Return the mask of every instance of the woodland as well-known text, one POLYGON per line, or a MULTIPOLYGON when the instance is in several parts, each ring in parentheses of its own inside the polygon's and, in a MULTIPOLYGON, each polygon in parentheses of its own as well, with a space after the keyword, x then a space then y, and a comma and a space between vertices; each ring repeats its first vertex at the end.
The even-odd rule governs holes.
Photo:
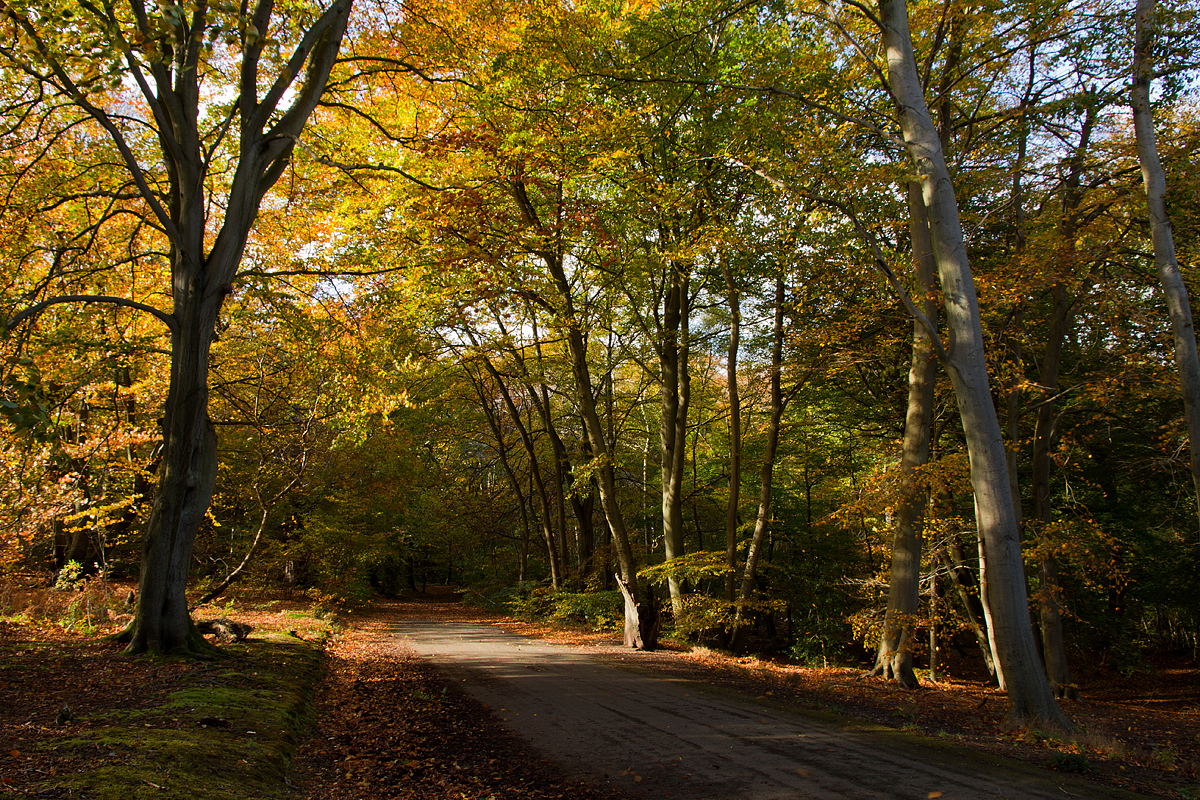
POLYGON ((1007 693, 1012 724, 1069 729, 1057 700, 1077 694, 1071 670, 1085 664, 1135 672, 1156 652, 1197 659, 1200 580, 1200 368, 1188 296, 1200 217, 1196 78, 1200 33, 1195 0, 835 1, 290 0, 286 1, 0 0, 0 348, 0 568, 8 582, 38 580, 67 589, 94 581, 137 580, 136 614, 123 635, 131 652, 207 652, 188 611, 236 585, 283 588, 327 606, 353 607, 431 585, 457 585, 481 604, 623 630, 627 646, 653 650, 660 634, 808 663, 859 662, 906 687, 940 671, 944 654, 960 650, 1007 693))

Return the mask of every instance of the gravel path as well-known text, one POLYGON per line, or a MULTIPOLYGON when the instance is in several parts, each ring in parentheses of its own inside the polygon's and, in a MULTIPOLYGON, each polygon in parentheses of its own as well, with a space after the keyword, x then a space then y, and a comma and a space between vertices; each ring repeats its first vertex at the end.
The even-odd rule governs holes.
MULTIPOLYGON (((1138 797, 1012 761, 917 743, 904 734, 849 725, 818 715, 774 708, 742 695, 611 666, 577 648, 526 639, 488 625, 458 622, 407 620, 392 623, 392 631, 417 654, 427 658, 495 713, 508 727, 570 771, 626 791, 673 798, 752 798, 756 800, 862 798, 969 800, 991 798, 1014 800, 1138 797)), ((623 656, 630 666, 637 665, 638 653, 623 656)))

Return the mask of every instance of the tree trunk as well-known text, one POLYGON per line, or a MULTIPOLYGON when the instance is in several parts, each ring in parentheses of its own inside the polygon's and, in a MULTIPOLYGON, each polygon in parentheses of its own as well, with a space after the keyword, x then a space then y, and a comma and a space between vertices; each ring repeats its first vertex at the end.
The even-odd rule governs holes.
MULTIPOLYGON (((888 603, 875 667, 872 672, 911 688, 919 685, 912 663, 913 632, 920 601, 921 543, 919 521, 924 509, 927 490, 917 473, 918 468, 928 462, 937 363, 929 330, 919 321, 913 320, 913 348, 909 378, 908 406, 903 437, 899 493, 892 553, 888 603)), ((924 304, 923 312, 931 324, 937 326, 938 308, 932 295, 934 266, 924 205, 918 184, 910 181, 908 188, 911 235, 917 294, 924 304)))
MULTIPOLYGON (((169 390, 164 411, 163 434, 164 443, 159 490, 149 518, 143 544, 137 608, 132 630, 128 632, 129 652, 175 653, 186 652, 205 654, 212 649, 190 619, 186 594, 187 577, 195 537, 211 502, 217 474, 217 438, 208 413, 208 376, 209 354, 222 294, 206 302, 189 294, 177 299, 176 315, 180 323, 172 338, 172 364, 169 390)), ((175 273, 188 273, 177 267, 175 273)))
POLYGON ((1085 166, 1085 159, 1096 118, 1096 104, 1090 103, 1081 127, 1080 141, 1071 158, 1063 189, 1055 281, 1051 287, 1052 305, 1045 350, 1039 375, 1039 387, 1045 396, 1038 408, 1033 447, 1033 489, 1034 513, 1040 524, 1039 543, 1041 549, 1039 605, 1043 658, 1048 679, 1056 696, 1075 699, 1077 691, 1070 678, 1062 629, 1061 602, 1057 560, 1053 550, 1045 540, 1044 529, 1054 521, 1053 507, 1050 499, 1051 455, 1055 439, 1054 420, 1063 348, 1075 307, 1067 283, 1076 270, 1076 238, 1078 227, 1077 211, 1082 201, 1081 181, 1085 166))
MULTIPOLYGON (((597 481, 602 507, 616 550, 621 585, 626 605, 624 639, 625 646, 650 650, 656 646, 654 620, 644 619, 639 609, 636 564, 618 499, 616 481, 608 443, 596 409, 586 351, 586 343, 572 313, 567 334, 568 344, 580 407, 590 447, 599 463, 597 481)), ((565 274, 559 267, 554 275, 561 291, 569 292, 565 274)))
POLYGON ((1156 0, 1138 0, 1135 13, 1136 38, 1131 93, 1137 149, 1146 193, 1156 270, 1162 287, 1170 317, 1175 347, 1175 359, 1179 376, 1189 440, 1191 472, 1200 514, 1200 361, 1187 289, 1176 258, 1172 227, 1166 203, 1166 177, 1158 153, 1150 96, 1154 67, 1152 50, 1156 33, 1156 0))
MULTIPOLYGON (((572 492, 572 506, 579 529, 579 541, 578 548, 579 570, 585 582, 595 566, 594 562, 595 550, 597 544, 594 518, 595 498, 598 493, 596 478, 590 475, 588 479, 589 487, 587 494, 581 497, 578 490, 572 492)), ((590 462, 594 457, 585 435, 581 444, 585 461, 590 462)), ((607 582, 609 570, 605 569, 604 574, 607 582)), ((574 476, 571 481, 574 487, 574 476)))
POLYGON ((1051 687, 1057 697, 1076 697, 1077 692, 1070 680, 1063 637, 1057 561, 1052 549, 1045 540, 1043 531, 1053 520, 1053 509, 1050 499, 1051 452, 1054 439, 1053 429, 1055 404, 1052 397, 1057 391, 1062 348, 1071 313, 1072 301, 1065 286, 1057 281, 1051 288, 1053 305, 1046 347, 1039 376, 1039 384, 1042 391, 1050 396, 1039 405, 1033 445, 1033 487, 1034 513, 1041 526, 1038 537, 1042 552, 1040 558, 1040 590, 1038 594, 1044 664, 1051 687))
POLYGON ((730 340, 727 352, 727 387, 729 398, 730 416, 729 495, 726 512, 726 580, 725 595, 727 604, 734 603, 736 596, 736 578, 740 491, 742 464, 741 404, 738 382, 738 352, 740 345, 740 329, 741 325, 740 296, 727 259, 722 256, 721 263, 730 310, 730 340))
POLYGON ((928 646, 929 650, 929 680, 936 682, 940 680, 941 672, 939 638, 940 630, 941 599, 939 582, 936 569, 931 571, 930 586, 928 646))
POLYGON ((986 614, 981 597, 980 587, 973 572, 966 564, 964 555, 958 542, 953 540, 941 551, 940 556, 950 575, 957 594, 963 607, 988 672, 993 681, 999 682, 987 629, 986 614))
MULTIPOLYGON (((1024 317, 1023 300, 1018 298, 1011 325, 1014 332, 1005 336, 1013 364, 1012 384, 1005 396, 1006 414, 1009 441, 1008 460, 1011 493, 1018 527, 1023 530, 1024 512, 1019 482, 1018 459, 1022 440, 1021 423, 1021 387, 1024 380, 1024 354, 1023 349, 1024 317)), ((1022 119, 1018 143, 1018 155, 1013 175, 1012 202, 1014 210, 1014 226, 1013 260, 1019 265, 1024 256, 1027 242, 1023 181, 1029 134, 1028 124, 1022 119)))
POLYGON ((1037 651, 1029 624, 1028 606, 1018 529, 1013 506, 1003 438, 990 391, 978 304, 958 212, 957 202, 937 132, 931 120, 914 59, 905 0, 879 0, 891 88, 898 105, 904 139, 921 184, 945 304, 949 335, 946 364, 956 396, 967 442, 981 551, 987 569, 986 600, 991 616, 989 627, 996 661, 1005 680, 1010 700, 1009 722, 1015 725, 1067 731, 1071 726, 1056 703, 1044 674, 1038 667, 1037 651))
POLYGON ((486 355, 481 355, 482 361, 495 382, 522 441, 530 462, 530 473, 536 489, 536 494, 542 509, 541 520, 551 574, 552 587, 556 590, 561 586, 562 576, 551 518, 551 506, 547 489, 542 475, 536 447, 528 428, 524 423, 505 383, 486 355))
POLYGON ((564 327, 580 413, 583 420, 587 438, 597 464, 597 482, 602 508, 615 546, 626 608, 624 639, 626 646, 650 650, 656 646, 657 622, 653 614, 644 614, 645 606, 639 606, 636 564, 623 515, 619 503, 615 473, 609 442, 599 415, 588 361, 587 344, 575 306, 573 292, 563 264, 560 246, 555 234, 543 226, 521 180, 517 179, 510 182, 510 189, 527 225, 542 236, 545 248, 536 253, 547 267, 559 301, 558 314, 564 327))
POLYGON ((754 530, 744 569, 733 623, 729 638, 731 649, 737 650, 741 648, 745 638, 748 604, 752 596, 758 562, 764 543, 770 517, 773 470, 782 416, 786 406, 781 387, 781 377, 783 334, 783 307, 785 292, 783 275, 776 277, 775 296, 775 306, 770 383, 770 415, 766 450, 761 470, 761 483, 759 503, 754 530))
MULTIPOLYGON (((690 400, 690 378, 688 370, 688 347, 689 283, 687 274, 671 264, 670 284, 665 298, 663 336, 659 353, 661 374, 662 402, 660 432, 660 450, 663 534, 666 561, 684 556, 684 539, 682 505, 682 488, 686 447, 686 426, 690 400)), ((682 591, 680 578, 672 574, 667 579, 673 614, 682 612, 682 591)))
MULTIPOLYGON (((253 26, 263 34, 256 43, 246 38, 237 77, 240 94, 231 127, 239 144, 228 194, 223 198, 208 197, 206 179, 213 156, 201 134, 201 57, 206 31, 214 24, 204 3, 174 21, 165 15, 148 13, 141 1, 135 0, 133 18, 139 35, 148 40, 173 42, 171 57, 155 63, 139 84, 169 183, 165 189, 151 188, 129 142, 111 116, 75 91, 66 93, 109 134, 146 206, 148 222, 162 231, 169 243, 173 313, 159 316, 171 329, 171 373, 163 417, 163 451, 159 490, 148 521, 143 546, 137 611, 133 623, 117 637, 129 642, 129 652, 209 652, 212 648, 197 631, 188 614, 185 591, 193 544, 212 498, 217 471, 217 439, 208 412, 209 355, 222 302, 231 290, 262 198, 286 170, 297 141, 325 89, 347 25, 353 0, 336 0, 309 23, 277 80, 259 70, 275 5, 261 2, 252 15, 253 26), (216 207, 224 214, 219 223, 209 216, 216 207), (257 87, 274 84, 261 98, 257 87)), ((129 20, 110 18, 111 30, 120 30, 129 20)))
POLYGON ((521 522, 521 533, 518 552, 519 558, 519 583, 524 583, 527 578, 528 556, 528 543, 531 531, 528 511, 525 505, 525 496, 515 472, 508 458, 508 446, 499 423, 497 410, 493 408, 492 399, 487 397, 484 390, 482 378, 468 372, 468 376, 476 390, 489 427, 497 443, 497 451, 503 468, 520 510, 521 522))

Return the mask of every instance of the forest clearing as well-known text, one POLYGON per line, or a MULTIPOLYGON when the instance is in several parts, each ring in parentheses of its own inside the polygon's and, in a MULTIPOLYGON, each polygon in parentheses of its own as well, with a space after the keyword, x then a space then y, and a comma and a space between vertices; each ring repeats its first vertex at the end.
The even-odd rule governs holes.
MULTIPOLYGON (((0 613, 13 624, 108 630, 120 645, 80 645, 99 660, 158 675, 167 703, 184 703, 185 684, 219 654, 196 612, 228 597, 285 597, 325 619, 454 586, 470 608, 616 635, 638 664, 772 665, 802 683, 817 675, 823 705, 878 708, 946 740, 972 737, 960 714, 1018 750, 1053 742, 1067 772, 1178 771, 1180 796, 1194 794, 1191 720, 1200 638, 1200 366, 1191 306, 1200 241, 1200 0, 241 0, 0 0, 0 613), (1120 761, 1063 751, 1099 707, 1128 723, 1089 752, 1121 751, 1120 761), (1156 695, 1185 705, 1178 726, 1122 702, 1156 695), (904 706, 946 694, 947 714, 904 706)), ((316 645, 282 627, 245 655, 273 676, 284 661, 311 663, 316 645)), ((215 709, 290 694, 229 675, 206 691, 215 709)), ((298 725, 292 700, 270 709, 281 748, 298 725)))
MULTIPOLYGON (((485 798, 615 800, 627 797, 864 797, 993 797, 976 780, 1010 798, 1078 796, 1096 798, 1191 797, 1200 785, 1200 710, 1195 669, 1157 668, 1133 681, 1109 672, 1084 685, 1086 698, 1066 706, 1082 733, 1066 738, 1007 728, 1003 697, 980 680, 953 678, 913 691, 898 691, 859 668, 809 668, 693 650, 676 642, 655 653, 628 652, 615 635, 506 617, 448 601, 450 594, 435 593, 379 604, 342 622, 325 642, 323 670, 280 669, 255 659, 257 681, 279 681, 307 699, 293 736, 271 737, 271 706, 228 705, 204 752, 185 757, 148 737, 147 729, 210 734, 200 723, 207 711, 163 702, 168 693, 237 683, 216 677, 225 669, 245 676, 248 655, 278 634, 319 645, 330 624, 310 615, 302 602, 256 601, 205 608, 256 627, 247 643, 227 646, 229 658, 214 663, 120 657, 93 633, 30 620, 8 621, 0 632, 0 742, 6 761, 0 792, 27 798, 90 797, 303 797, 309 800, 485 798), (404 621, 421 626, 486 628, 533 651, 515 667, 518 681, 555 667, 545 648, 557 649, 619 676, 606 695, 594 682, 574 686, 568 700, 535 685, 532 711, 505 680, 469 674, 501 663, 491 655, 466 667, 403 642, 404 621), (688 714, 714 722, 713 703, 735 709, 734 726, 750 748, 768 727, 799 713, 809 752, 796 755, 767 742, 784 777, 746 780, 745 766, 713 747, 708 734, 686 733, 688 714), (637 707, 667 704, 665 691, 684 694, 684 707, 670 710, 661 745, 635 725, 593 727, 579 705, 588 696, 637 707), (237 776, 244 753, 229 740, 263 737, 255 754, 264 761, 253 782, 237 776), (564 717, 566 726, 541 737, 516 721, 521 710, 564 717), (562 729, 597 738, 604 746, 564 749, 562 729), (628 677, 659 683, 648 702, 624 683, 628 677), (678 747, 688 764, 670 765, 659 747, 678 747), (74 708, 73 719, 58 723, 56 715, 65 703, 74 708), (504 699, 486 704, 477 695, 489 687, 504 699), (236 736, 253 723, 253 734, 236 736)), ((250 694, 271 697, 260 685, 250 694)))

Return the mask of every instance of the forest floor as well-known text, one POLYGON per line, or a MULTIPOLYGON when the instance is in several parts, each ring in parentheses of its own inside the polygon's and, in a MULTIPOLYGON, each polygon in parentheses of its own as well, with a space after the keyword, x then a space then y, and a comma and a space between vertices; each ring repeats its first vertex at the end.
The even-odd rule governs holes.
MULTIPOLYGON (((265 789, 253 795, 332 800, 552 799, 609 800, 630 795, 600 782, 573 777, 515 735, 498 715, 462 689, 461 683, 417 655, 395 636, 395 620, 426 620, 493 625, 518 635, 585 648, 588 656, 681 684, 697 683, 748 696, 778 708, 813 709, 901 731, 931 744, 1014 758, 1053 778, 1056 770, 1079 773, 1100 791, 1107 786, 1163 797, 1200 799, 1200 670, 1186 661, 1161 661, 1129 677, 1099 669, 1080 680, 1084 700, 1064 703, 1064 709, 1085 733, 1068 740, 1004 727, 1004 695, 977 681, 953 678, 901 692, 876 679, 861 679, 861 670, 804 668, 670 645, 655 653, 630 653, 615 636, 527 623, 455 604, 433 595, 422 602, 387 603, 344 620, 344 629, 325 643, 325 674, 316 688, 317 723, 301 741, 287 781, 278 779, 279 795, 265 789)), ((48 788, 72 771, 94 770, 98 764, 87 752, 60 750, 58 743, 78 733, 79 719, 142 713, 185 680, 213 683, 212 667, 169 660, 120 658, 119 647, 61 625, 8 620, 0 622, 0 797, 98 797, 48 788), (56 726, 55 715, 69 696, 76 722, 56 726)), ((267 628, 299 628, 297 641, 318 637, 321 622, 308 629, 301 613, 248 603, 222 609, 224 615, 267 628)), ((153 776, 138 781, 149 797, 173 795, 153 776)))
POLYGON ((1129 677, 1099 669, 1082 682, 1083 700, 1063 703, 1066 711, 1083 732, 1069 739, 1005 727, 1005 696, 977 680, 948 678, 913 691, 895 690, 879 679, 862 679, 862 669, 805 668, 669 645, 655 653, 632 653, 620 646, 618 637, 519 621, 457 604, 416 601, 381 605, 355 618, 327 650, 330 668, 320 696, 318 732, 301 746, 293 778, 311 800, 350 800, 369 788, 381 798, 451 797, 486 798, 620 797, 620 788, 572 779, 514 738, 496 714, 462 689, 457 674, 436 670, 397 640, 394 621, 406 619, 494 625, 525 637, 585 648, 591 657, 674 682, 701 684, 742 694, 779 708, 813 709, 905 732, 909 742, 924 740, 930 745, 1016 759, 1053 777, 1057 771, 1077 773, 1101 793, 1106 786, 1161 797, 1200 799, 1200 670, 1184 660, 1161 663, 1129 677))

